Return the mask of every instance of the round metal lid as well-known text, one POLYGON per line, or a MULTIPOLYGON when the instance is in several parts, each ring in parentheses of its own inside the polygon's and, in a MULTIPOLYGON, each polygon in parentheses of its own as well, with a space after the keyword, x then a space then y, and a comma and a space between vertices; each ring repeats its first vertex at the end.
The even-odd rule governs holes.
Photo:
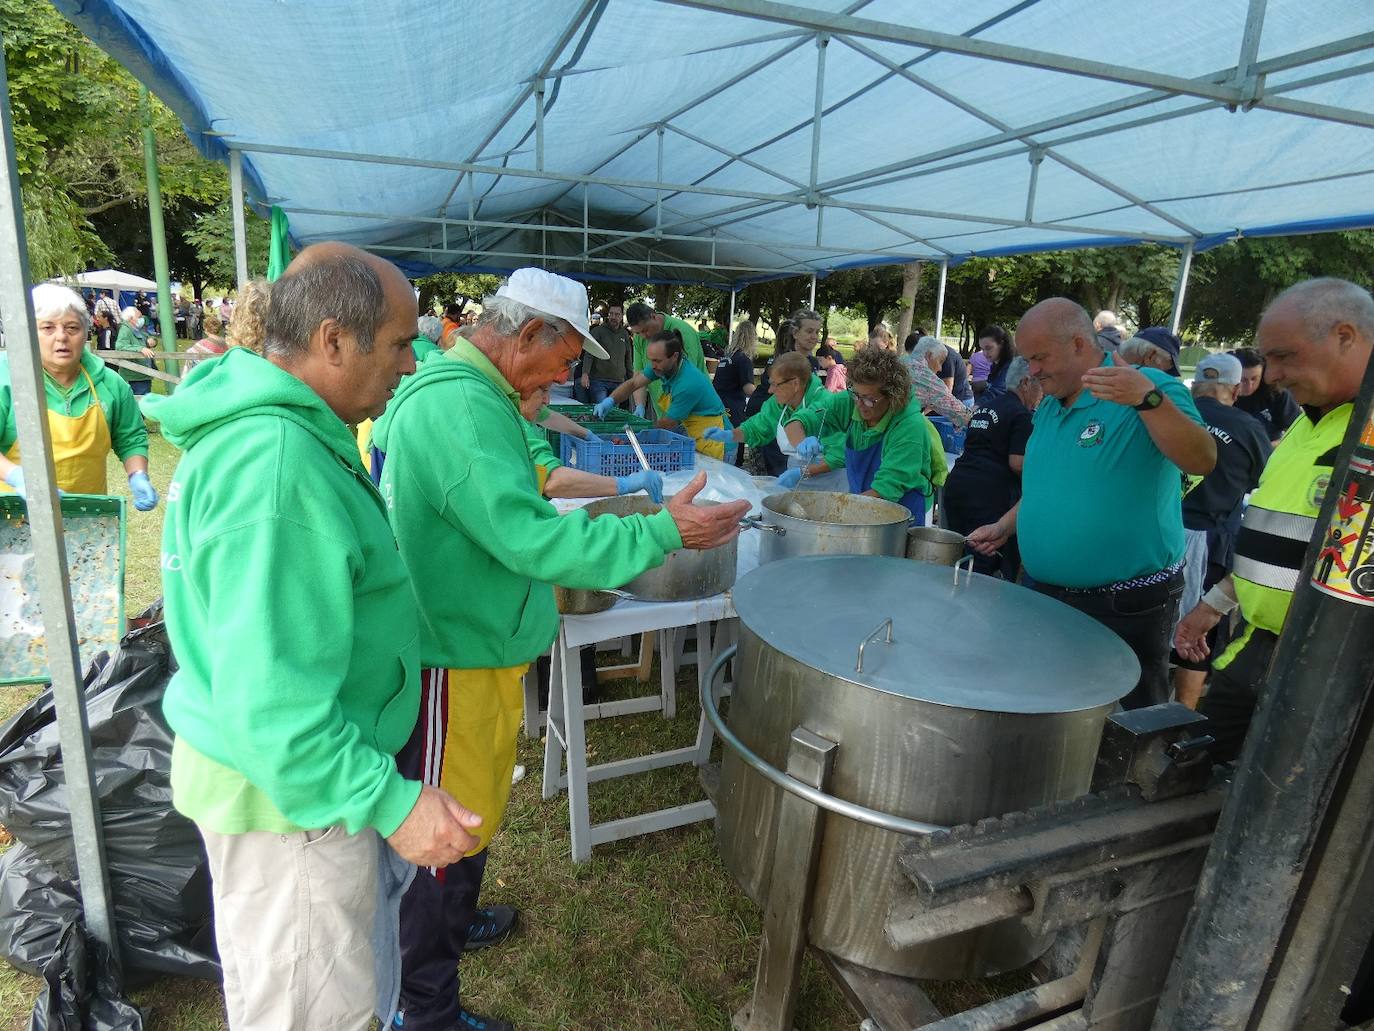
POLYGON ((823 673, 872 689, 925 702, 991 712, 1046 713, 1079 711, 1116 701, 1135 687, 1141 669, 1132 651, 1118 636, 1089 617, 1049 597, 999 579, 960 571, 957 587, 951 567, 881 556, 815 556, 768 563, 742 577, 733 589, 734 607, 744 625, 772 647, 823 673), (862 672, 856 670, 860 645, 864 644, 862 672), (890 644, 885 621, 892 620, 890 644))

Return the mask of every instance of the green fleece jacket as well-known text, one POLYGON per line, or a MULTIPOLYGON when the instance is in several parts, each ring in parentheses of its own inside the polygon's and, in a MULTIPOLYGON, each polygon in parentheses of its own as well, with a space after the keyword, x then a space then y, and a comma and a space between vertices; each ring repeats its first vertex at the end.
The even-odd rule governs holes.
MULTIPOLYGON (((775 395, 770 394, 756 414, 743 421, 738 428, 743 432, 744 442, 751 447, 757 448, 776 442, 779 424, 785 425, 799 410, 817 405, 828 393, 821 379, 813 373, 799 409, 791 409, 779 402, 775 395)), ((843 468, 844 462, 844 435, 839 429, 829 429, 826 435, 820 438, 824 450, 823 459, 833 469, 843 468)))
MULTIPOLYGON (((149 346, 147 335, 142 331, 136 329, 126 322, 121 322, 114 346, 115 350, 134 352, 139 355, 133 360, 142 361, 146 360, 141 357, 142 349, 149 346)), ((127 381, 138 381, 149 380, 153 377, 139 371, 120 367, 119 374, 127 381)))
POLYGON ((428 358, 414 375, 406 378, 373 429, 373 444, 387 454, 381 482, 401 554, 410 573, 420 614, 421 664, 428 668, 504 668, 534 661, 551 644, 559 623, 551 584, 585 588, 617 588, 683 545, 670 513, 592 520, 581 510, 563 516, 539 494, 517 395, 491 362, 471 343, 460 338, 450 352, 428 358))
POLYGON ((848 393, 827 393, 808 408, 797 412, 793 421, 799 422, 808 435, 819 437, 823 441, 839 431, 845 447, 863 450, 882 440, 881 462, 870 488, 880 497, 897 503, 909 490, 918 490, 929 499, 937 482, 943 482, 944 463, 938 435, 916 405, 911 403, 898 410, 890 410, 872 427, 867 426, 848 393), (941 469, 935 469, 937 456, 941 469))
POLYGON ((245 348, 196 365, 174 394, 144 403, 168 440, 184 452, 167 493, 161 555, 167 627, 180 666, 167 688, 163 710, 178 739, 171 766, 175 806, 191 819, 221 834, 344 825, 351 833, 370 826, 385 836, 394 832, 415 804, 421 784, 402 778, 393 759, 414 728, 419 704, 418 631, 414 603, 381 498, 361 466, 356 442, 346 426, 305 383, 245 348))
MULTIPOLYGON (((94 398, 85 376, 79 375, 70 387, 64 389, 50 375, 44 374, 46 405, 49 411, 73 417, 84 416, 93 400, 102 406, 116 456, 122 461, 133 456, 147 456, 149 451, 148 434, 136 399, 126 382, 89 351, 82 351, 81 365, 95 387, 94 398)), ((11 378, 7 354, 0 353, 0 452, 8 452, 17 439, 11 378)))

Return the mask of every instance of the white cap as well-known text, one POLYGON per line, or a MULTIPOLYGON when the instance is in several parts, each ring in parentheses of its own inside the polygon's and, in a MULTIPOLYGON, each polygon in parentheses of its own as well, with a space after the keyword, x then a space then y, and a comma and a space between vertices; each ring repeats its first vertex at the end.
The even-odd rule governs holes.
POLYGON ((1204 357, 1195 368, 1194 380, 1216 382, 1231 386, 1240 385, 1242 378, 1243 368, 1239 359, 1229 353, 1220 353, 1204 357))
POLYGON ((583 350, 599 358, 609 358, 608 352, 589 333, 589 303, 585 287, 576 281, 536 268, 528 267, 515 270, 497 291, 497 296, 508 297, 540 312, 566 321, 583 336, 583 350))

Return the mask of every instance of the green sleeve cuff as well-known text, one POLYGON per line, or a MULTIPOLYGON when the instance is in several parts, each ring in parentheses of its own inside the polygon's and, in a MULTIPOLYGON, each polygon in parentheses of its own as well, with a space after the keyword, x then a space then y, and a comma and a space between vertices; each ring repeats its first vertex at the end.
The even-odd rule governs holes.
POLYGON ((381 796, 375 808, 371 824, 383 837, 388 837, 396 831, 408 816, 417 802, 422 786, 420 782, 405 779, 393 766, 381 796))
POLYGON ((683 547, 682 539, 670 512, 666 508, 646 518, 655 540, 665 551, 676 550, 683 547))

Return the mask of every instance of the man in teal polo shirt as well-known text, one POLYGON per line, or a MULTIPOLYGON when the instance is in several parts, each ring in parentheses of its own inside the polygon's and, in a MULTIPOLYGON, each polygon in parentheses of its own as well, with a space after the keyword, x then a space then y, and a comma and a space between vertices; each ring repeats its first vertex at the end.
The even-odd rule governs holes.
POLYGON ((1038 590, 1061 600, 1112 629, 1132 648, 1141 664, 1141 679, 1122 704, 1129 709, 1167 701, 1170 633, 1183 587, 1182 473, 1205 476, 1216 463, 1216 447, 1183 382, 1160 371, 1119 365, 1100 349, 1089 314, 1068 298, 1050 298, 1029 310, 1018 325, 1016 346, 1045 390, 1025 455, 1022 500, 997 522, 973 531, 968 542, 984 555, 994 553, 1013 534, 1018 535, 1024 568, 1038 590))

